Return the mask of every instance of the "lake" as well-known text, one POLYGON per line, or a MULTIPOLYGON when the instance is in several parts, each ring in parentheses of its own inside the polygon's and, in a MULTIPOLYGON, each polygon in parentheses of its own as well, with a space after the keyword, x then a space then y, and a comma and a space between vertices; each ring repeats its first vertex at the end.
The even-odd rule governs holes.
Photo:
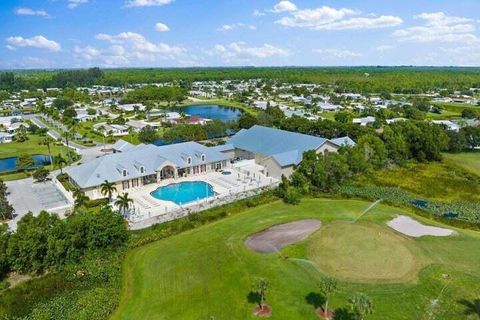
MULTIPOLYGON (((18 169, 16 165, 17 159, 17 157, 9 157, 11 158, 6 158, 0 159, 0 172, 5 172, 14 171, 18 169)), ((48 155, 33 155, 33 156, 35 163, 34 167, 37 167, 42 165, 46 165, 50 164, 50 160, 48 155)))
POLYGON ((217 105, 193 105, 189 106, 179 109, 183 112, 191 116, 198 116, 202 118, 210 119, 215 120, 220 120, 224 122, 233 121, 238 119, 243 113, 243 111, 239 109, 217 105))

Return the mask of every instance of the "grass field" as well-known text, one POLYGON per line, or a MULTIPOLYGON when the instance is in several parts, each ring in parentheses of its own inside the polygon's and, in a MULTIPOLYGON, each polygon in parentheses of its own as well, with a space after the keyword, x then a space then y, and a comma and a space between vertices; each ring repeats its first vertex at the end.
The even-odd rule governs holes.
MULTIPOLYGON (((330 304, 338 310, 346 307, 346 301, 354 292, 364 292, 374 300, 375 313, 366 319, 425 319, 431 299, 439 298, 437 319, 478 319, 477 315, 467 315, 468 307, 480 294, 480 233, 458 230, 458 236, 446 238, 428 237, 413 239, 392 231, 384 224, 397 214, 409 214, 402 210, 382 205, 375 206, 355 224, 351 223, 369 206, 368 202, 349 200, 304 199, 299 206, 290 206, 277 202, 255 208, 225 219, 130 251, 124 263, 123 284, 121 304, 112 319, 253 319, 252 312, 255 305, 247 300, 255 277, 267 277, 270 283, 267 301, 273 308, 272 319, 317 319, 309 297, 318 293, 317 281, 326 273, 336 276, 340 280, 338 292, 333 295, 330 304), (261 254, 250 251, 243 243, 249 235, 273 225, 308 218, 320 219, 323 227, 303 242, 284 248, 281 253, 261 254), (320 268, 313 267, 316 262, 320 268)), ((417 217, 424 223, 437 224, 417 217)))
MULTIPOLYGON (((47 146, 41 145, 39 143, 43 137, 36 135, 29 135, 29 140, 22 142, 14 142, 5 144, 1 144, 0 151, 0 159, 4 158, 13 157, 17 156, 24 153, 33 155, 37 154, 41 154, 48 155, 48 150, 47 146)), ((51 150, 53 156, 60 153, 66 154, 67 149, 64 145, 59 146, 51 144, 51 150)))
MULTIPOLYGON (((48 148, 43 145, 38 145, 42 137, 35 135, 29 135, 29 140, 22 142, 14 142, 6 144, 1 144, 0 151, 0 159, 18 156, 22 154, 28 154, 32 155, 39 154, 48 155, 48 148)), ((8 172, 0 174, 0 180, 6 181, 22 179, 30 177, 32 173, 24 172, 8 172)), ((67 147, 60 145, 61 146, 52 144, 51 149, 52 156, 60 154, 67 155, 67 147)), ((46 166, 47 169, 51 170, 54 168, 51 166, 46 166)))
POLYGON ((416 195, 428 199, 442 201, 462 200, 471 201, 480 201, 480 182, 478 178, 461 167, 447 161, 448 162, 414 163, 408 164, 407 166, 381 170, 357 178, 355 182, 363 185, 376 186, 399 187, 416 195))
POLYGON ((457 165, 475 174, 480 176, 480 152, 470 152, 468 153, 446 154, 444 154, 444 158, 448 161, 457 165))

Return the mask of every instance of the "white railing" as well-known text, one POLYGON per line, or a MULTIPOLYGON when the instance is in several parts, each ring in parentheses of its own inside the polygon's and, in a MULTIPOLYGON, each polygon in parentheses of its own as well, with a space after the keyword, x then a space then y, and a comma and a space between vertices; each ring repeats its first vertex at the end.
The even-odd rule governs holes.
POLYGON ((194 213, 203 211, 237 201, 255 196, 267 190, 275 188, 279 183, 269 179, 271 183, 262 185, 258 184, 258 187, 248 189, 244 186, 238 188, 230 189, 228 194, 218 195, 197 201, 186 206, 181 206, 170 209, 166 207, 164 207, 165 212, 161 213, 156 210, 154 212, 142 210, 135 208, 133 213, 128 218, 130 229, 135 230, 143 229, 153 225, 182 218, 194 213))

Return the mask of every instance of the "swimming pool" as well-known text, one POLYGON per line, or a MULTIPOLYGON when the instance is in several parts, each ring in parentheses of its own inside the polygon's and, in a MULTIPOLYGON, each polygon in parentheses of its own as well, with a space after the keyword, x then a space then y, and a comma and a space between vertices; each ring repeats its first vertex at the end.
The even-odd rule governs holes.
POLYGON ((151 196, 157 199, 166 201, 170 201, 180 205, 207 198, 215 195, 213 188, 210 184, 202 181, 190 181, 188 182, 183 182, 171 184, 161 187, 157 188, 155 191, 151 192, 151 196))

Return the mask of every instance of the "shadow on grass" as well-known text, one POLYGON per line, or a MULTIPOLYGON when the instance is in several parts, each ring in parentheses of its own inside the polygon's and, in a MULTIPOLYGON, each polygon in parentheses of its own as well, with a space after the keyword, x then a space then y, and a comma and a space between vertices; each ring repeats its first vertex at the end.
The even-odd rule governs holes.
POLYGON ((306 302, 310 305, 311 305, 316 309, 320 307, 322 307, 325 302, 325 298, 321 295, 319 293, 311 292, 305 296, 305 298, 306 302))
POLYGON ((334 312, 335 316, 335 320, 354 320, 356 319, 353 313, 352 313, 346 308, 336 308, 334 312))
POLYGON ((477 315, 480 319, 480 298, 478 298, 471 301, 466 299, 462 299, 457 302, 465 307, 464 314, 467 315, 477 315))
POLYGON ((247 300, 249 303, 256 304, 260 306, 261 300, 261 295, 257 292, 251 291, 247 296, 247 300))

